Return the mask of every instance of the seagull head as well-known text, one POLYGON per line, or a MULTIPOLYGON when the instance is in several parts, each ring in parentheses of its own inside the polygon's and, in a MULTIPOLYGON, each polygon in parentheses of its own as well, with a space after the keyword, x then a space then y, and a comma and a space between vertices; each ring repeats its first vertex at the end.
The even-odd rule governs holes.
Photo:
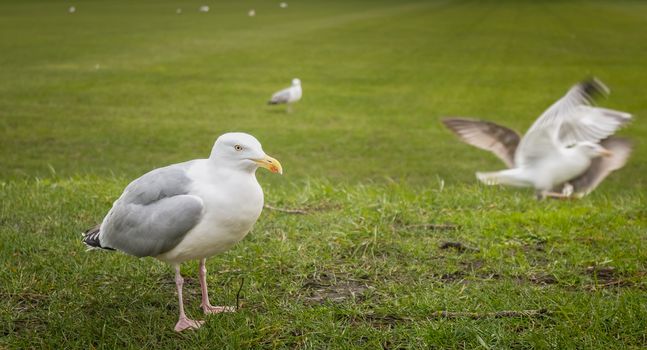
POLYGON ((292 86, 300 86, 301 84, 301 83, 300 79, 296 78, 295 77, 292 81, 292 86))
POLYGON ((216 141, 211 152, 210 159, 226 166, 254 173, 258 167, 263 167, 274 173, 282 174, 282 166, 278 160, 265 154, 259 141, 251 135, 245 133, 235 132, 222 134, 216 141))
POLYGON ((596 143, 590 142, 579 142, 573 147, 578 151, 592 159, 603 156, 604 157, 609 157, 614 154, 609 150, 596 143))

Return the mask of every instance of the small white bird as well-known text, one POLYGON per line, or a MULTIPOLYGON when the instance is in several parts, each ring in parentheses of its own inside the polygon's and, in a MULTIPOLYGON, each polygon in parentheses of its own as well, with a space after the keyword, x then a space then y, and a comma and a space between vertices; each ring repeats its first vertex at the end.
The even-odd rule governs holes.
POLYGON ((181 8, 177 8, 176 10, 176 14, 181 14, 182 13, 182 9, 181 8))
POLYGON ((443 123, 466 143, 492 152, 505 162, 510 169, 494 172, 477 172, 477 179, 488 185, 500 184, 521 187, 534 187, 538 198, 550 197, 563 198, 572 196, 581 197, 591 192, 613 171, 622 168, 631 152, 631 145, 629 141, 612 136, 618 128, 630 121, 631 115, 627 113, 590 106, 594 97, 600 94, 608 94, 608 88, 596 78, 576 84, 566 95, 555 103, 538 118, 523 138, 511 129, 490 122, 459 118, 444 118, 443 123))
POLYGON ((287 104, 287 112, 289 113, 291 110, 291 105, 301 99, 302 95, 301 81, 297 78, 292 79, 292 85, 289 87, 274 93, 270 100, 269 99, 268 104, 272 105, 279 104, 287 104))
POLYGON ((282 8, 287 8, 288 6, 289 5, 285 2, 281 2, 279 6, 282 8))
POLYGON ((248 16, 253 17, 257 14, 256 13, 254 9, 252 9, 248 11, 248 16))
POLYGON ((206 258, 225 251, 244 238, 261 214, 264 202, 263 192, 255 176, 256 168, 263 167, 274 173, 282 174, 281 164, 275 159, 265 154, 260 144, 253 136, 243 133, 227 133, 217 138, 209 159, 198 159, 153 170, 130 183, 100 224, 85 232, 83 241, 89 248, 117 250, 139 257, 151 256, 173 265, 179 301, 179 319, 175 327, 178 332, 189 328, 197 329, 205 322, 189 319, 184 312, 182 293, 183 279, 180 273, 180 264, 188 260, 200 259, 199 275, 202 294, 201 306, 206 314, 235 311, 232 307, 212 306, 209 301, 206 280, 206 258))
POLYGON ((68 8, 68 12, 71 13, 71 14, 76 12, 76 8, 75 6, 71 6, 68 8))
POLYGON ((208 7, 210 6, 204 5, 199 8, 199 12, 201 12, 205 13, 209 12, 210 8, 208 7))

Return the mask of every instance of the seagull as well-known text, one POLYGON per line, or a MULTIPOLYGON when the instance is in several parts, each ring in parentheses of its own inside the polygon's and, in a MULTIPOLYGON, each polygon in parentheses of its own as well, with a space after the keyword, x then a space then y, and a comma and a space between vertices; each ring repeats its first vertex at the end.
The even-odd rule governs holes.
POLYGON ((200 5, 199 12, 207 13, 208 11, 209 13, 210 7, 206 5, 202 5, 201 7, 200 5))
POLYGON ((491 151, 507 165, 508 169, 494 172, 477 172, 476 176, 482 182, 488 185, 500 184, 521 187, 535 187, 537 199, 548 197, 559 198, 580 198, 590 193, 612 172, 624 166, 632 150, 631 143, 625 139, 612 136, 616 130, 631 120, 632 116, 628 113, 590 106, 597 95, 608 95, 609 89, 600 81, 594 78, 579 83, 571 88, 564 96, 545 111, 534 123, 523 137, 510 129, 492 122, 462 118, 446 118, 442 122, 459 137, 463 142, 485 150, 491 151))
POLYGON ((301 80, 295 77, 292 81, 292 85, 289 87, 274 93, 270 100, 269 99, 268 104, 272 105, 279 104, 287 104, 287 108, 288 114, 291 110, 291 105, 301 99, 302 95, 301 80))
POLYGON ((287 8, 288 6, 289 5, 285 2, 282 2, 278 5, 282 8, 287 8))
POLYGON ((264 202, 263 192, 255 176, 256 168, 263 167, 274 173, 282 174, 281 164, 275 159, 266 155, 257 139, 247 133, 225 133, 217 139, 208 159, 198 159, 171 165, 150 171, 129 184, 100 224, 84 232, 83 242, 91 249, 118 250, 137 257, 153 257, 174 266, 176 284, 179 301, 179 319, 174 329, 178 332, 198 328, 205 322, 189 319, 185 313, 182 294, 183 279, 180 273, 180 264, 188 260, 199 259, 199 273, 202 296, 201 306, 205 314, 235 311, 232 307, 212 306, 209 301, 206 279, 205 259, 227 250, 245 237, 261 214, 264 202))
POLYGON ((74 13, 76 12, 76 8, 75 6, 71 6, 68 8, 68 12, 70 13, 74 13))
POLYGON ((248 16, 253 17, 257 14, 256 13, 254 9, 252 9, 248 11, 248 16))

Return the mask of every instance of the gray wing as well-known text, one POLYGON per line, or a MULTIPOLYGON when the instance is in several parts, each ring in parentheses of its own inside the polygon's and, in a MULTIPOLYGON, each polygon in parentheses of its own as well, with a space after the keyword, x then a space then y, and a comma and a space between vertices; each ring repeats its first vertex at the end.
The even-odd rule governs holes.
POLYGON ((268 102, 269 104, 273 104, 286 103, 289 101, 290 93, 290 88, 287 88, 282 90, 275 93, 268 102))
POLYGON ((506 164, 510 168, 514 167, 514 155, 520 140, 519 134, 510 129, 494 123, 486 121, 475 120, 464 118, 446 118, 441 121, 464 142, 478 148, 492 152, 506 164))
POLYGON ((596 79, 591 79, 580 83, 571 88, 568 93, 545 111, 534 123, 521 141, 515 159, 516 164, 526 163, 535 159, 544 157, 556 148, 573 144, 582 141, 597 142, 610 136, 620 127, 631 119, 631 115, 623 112, 589 106, 596 96, 608 94, 608 89, 603 83, 596 79))
POLYGON ((100 240, 102 246, 117 249, 138 257, 159 255, 175 247, 183 238, 200 220, 202 216, 203 204, 199 197, 187 194, 191 183, 185 172, 188 167, 189 163, 182 163, 154 170, 137 179, 127 186, 123 194, 115 203, 103 222, 100 229, 100 240))
POLYGON ((627 113, 603 108, 587 106, 582 105, 572 111, 571 117, 561 124, 557 136, 558 140, 564 145, 571 145, 577 142, 587 141, 596 143, 612 135, 622 126, 631 120, 631 114, 627 113))
POLYGON ((573 192, 581 196, 585 195, 593 191, 610 173, 623 167, 632 151, 632 146, 630 141, 622 138, 615 137, 611 137, 604 140, 599 144, 613 153, 611 157, 599 157, 594 159, 586 172, 577 178, 569 182, 573 187, 573 192))
POLYGON ((602 82, 594 78, 579 83, 572 87, 565 95, 552 105, 535 121, 526 134, 529 135, 534 132, 543 129, 553 129, 557 131, 564 123, 576 123, 578 118, 573 115, 581 106, 591 105, 595 98, 600 95, 606 96, 610 91, 602 82))

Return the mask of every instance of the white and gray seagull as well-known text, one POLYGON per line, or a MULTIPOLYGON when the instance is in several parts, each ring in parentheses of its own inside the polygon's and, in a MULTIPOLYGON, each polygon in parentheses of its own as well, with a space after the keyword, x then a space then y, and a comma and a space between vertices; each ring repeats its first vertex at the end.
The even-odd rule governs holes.
POLYGON ((629 140, 611 136, 616 130, 631 120, 631 115, 624 112, 590 106, 597 95, 607 95, 609 90, 602 82, 594 78, 580 83, 572 87, 567 94, 546 110, 534 123, 523 138, 514 131, 491 122, 461 118, 446 118, 442 122, 466 143, 491 152, 505 162, 509 169, 493 172, 477 172, 476 176, 482 182, 488 185, 500 184, 521 187, 534 187, 538 198, 543 198, 547 196, 556 198, 581 197, 593 191, 611 172, 623 167, 632 150, 629 140))
POLYGON ((137 257, 153 257, 173 265, 179 301, 179 319, 174 329, 179 332, 188 328, 197 329, 205 322, 189 319, 184 312, 182 293, 183 279, 180 273, 180 264, 188 260, 200 259, 199 273, 202 296, 201 306, 206 314, 234 311, 233 307, 212 306, 209 301, 206 280, 206 258, 225 251, 244 238, 261 214, 264 202, 263 192, 255 176, 256 168, 263 167, 274 173, 282 174, 281 164, 275 159, 266 155, 257 139, 246 133, 227 133, 217 139, 208 159, 197 159, 152 170, 129 184, 100 224, 85 232, 83 242, 90 248, 118 250, 137 257))
POLYGON ((301 80, 295 77, 292 81, 292 85, 289 87, 274 93, 270 100, 269 99, 268 104, 272 105, 279 104, 287 104, 287 113, 291 112, 291 105, 301 99, 302 95, 301 80))

